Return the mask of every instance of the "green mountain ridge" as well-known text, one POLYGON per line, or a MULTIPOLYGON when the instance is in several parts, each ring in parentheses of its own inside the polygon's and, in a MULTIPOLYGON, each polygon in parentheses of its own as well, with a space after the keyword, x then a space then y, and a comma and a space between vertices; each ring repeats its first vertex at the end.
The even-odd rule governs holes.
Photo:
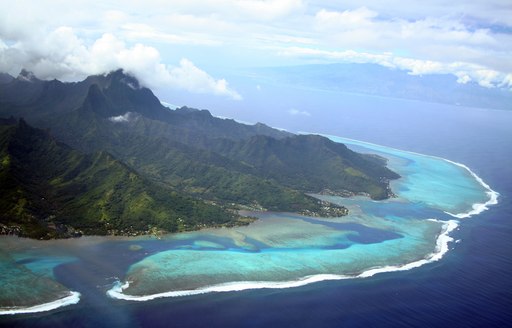
POLYGON ((298 135, 282 139, 275 139, 265 136, 257 136, 236 143, 219 152, 225 154, 228 158, 237 159, 251 165, 258 174, 277 181, 291 188, 302 190, 308 190, 312 193, 318 193, 325 189, 370 194, 373 199, 383 199, 388 197, 387 180, 399 178, 399 176, 382 165, 350 150, 343 144, 335 143, 326 138, 315 135, 298 135), (374 178, 380 176, 380 181, 374 178), (337 178, 332 179, 334 173, 337 178))
MULTIPOLYGON (((134 231, 146 231, 149 225, 168 231, 174 231, 209 225, 236 223, 239 218, 232 210, 249 208, 306 213, 327 216, 338 216, 346 213, 346 209, 323 203, 307 194, 325 192, 346 194, 357 193, 366 194, 375 199, 383 199, 392 195, 387 181, 400 177, 385 167, 385 162, 353 151, 324 137, 312 135, 296 135, 271 128, 263 124, 247 125, 238 123, 233 120, 216 118, 208 111, 183 107, 173 111, 164 107, 149 89, 141 87, 136 79, 119 70, 109 74, 89 77, 82 82, 64 83, 57 81, 42 81, 25 71, 16 78, 0 84, 0 116, 22 117, 30 124, 50 131, 56 139, 72 147, 71 151, 87 157, 106 156, 112 160, 91 161, 75 174, 99 191, 94 196, 77 188, 59 189, 60 195, 68 194, 75 200, 59 198, 54 211, 70 208, 98 204, 97 198, 115 209, 107 216, 117 222, 114 229, 84 230, 85 233, 101 234, 126 232, 127 226, 134 231), (109 161, 117 162, 112 172, 103 170, 108 177, 106 186, 102 184, 93 163, 102 167, 109 161), (113 199, 105 196, 106 191, 114 182, 130 196, 113 199), (177 214, 165 218, 164 212, 177 213, 179 208, 190 215, 181 215, 181 225, 176 223, 177 214), (148 193, 158 206, 143 201, 137 193, 148 193), (130 175, 136 175, 139 185, 123 185, 130 175), (180 198, 186 206, 176 207, 169 195, 180 198), (134 204, 142 204, 136 212, 124 211, 134 204)), ((64 225, 83 230, 79 222, 94 221, 101 217, 98 210, 91 209, 85 216, 72 218, 75 212, 69 212, 70 221, 61 221, 64 225)), ((74 167, 67 156, 55 165, 74 167)))
POLYGON ((50 238, 86 234, 136 234, 142 232, 149 233, 154 229, 172 232, 197 228, 206 225, 224 224, 236 220, 238 216, 217 206, 183 196, 155 184, 142 177, 136 172, 104 151, 88 154, 83 154, 53 139, 47 132, 30 127, 22 120, 14 124, 11 119, 0 126, 0 188, 2 196, 0 200, 0 222, 6 231, 16 232, 23 236, 38 238, 50 238))

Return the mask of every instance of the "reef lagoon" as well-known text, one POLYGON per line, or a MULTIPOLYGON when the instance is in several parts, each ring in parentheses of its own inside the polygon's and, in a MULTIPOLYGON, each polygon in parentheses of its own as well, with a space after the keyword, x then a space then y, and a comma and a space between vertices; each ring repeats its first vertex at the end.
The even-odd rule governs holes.
POLYGON ((277 289, 297 287, 328 280, 356 279, 367 278, 383 272, 410 270, 441 259, 450 250, 450 243, 457 242, 451 235, 461 221, 480 213, 498 202, 498 194, 465 165, 444 159, 329 135, 333 141, 344 143, 356 151, 375 154, 388 159, 388 166, 403 177, 390 183, 396 197, 382 201, 374 201, 362 196, 348 198, 320 195, 315 196, 328 201, 346 206, 349 210, 349 215, 337 218, 315 218, 289 213, 255 212, 247 213, 260 219, 248 226, 205 230, 154 237, 85 237, 67 240, 37 241, 8 236, 0 236, 0 314, 6 315, 49 311, 64 307, 76 307, 82 297, 94 298, 98 303, 148 301, 158 298, 181 297, 198 294, 238 291, 252 289, 277 289))

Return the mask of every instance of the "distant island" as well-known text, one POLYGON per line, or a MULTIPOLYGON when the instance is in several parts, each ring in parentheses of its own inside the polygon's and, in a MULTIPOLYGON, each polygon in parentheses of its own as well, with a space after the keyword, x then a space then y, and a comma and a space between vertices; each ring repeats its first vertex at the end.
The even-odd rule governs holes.
POLYGON ((0 82, 0 143, 0 233, 42 239, 74 237, 84 234, 107 235, 132 235, 187 231, 208 227, 250 224, 254 219, 240 215, 240 210, 260 210, 302 213, 310 216, 339 217, 347 214, 347 208, 318 200, 309 194, 344 195, 365 195, 377 200, 392 197, 389 180, 400 178, 398 174, 388 169, 385 160, 380 157, 353 152, 344 145, 316 135, 296 135, 271 128, 263 124, 247 125, 215 117, 208 111, 184 107, 173 110, 163 106, 150 90, 141 86, 137 80, 120 69, 105 75, 91 76, 78 83, 38 80, 31 72, 23 71, 16 78, 3 74, 0 82))

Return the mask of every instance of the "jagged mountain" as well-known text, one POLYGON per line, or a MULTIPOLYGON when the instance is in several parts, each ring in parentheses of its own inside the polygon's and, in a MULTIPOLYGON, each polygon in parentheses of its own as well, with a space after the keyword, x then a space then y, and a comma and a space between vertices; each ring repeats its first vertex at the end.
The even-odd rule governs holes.
POLYGON ((368 193, 375 199, 388 198, 387 181, 400 177, 378 162, 374 162, 369 158, 349 150, 346 146, 317 135, 300 135, 282 139, 276 139, 261 135, 225 146, 217 151, 229 158, 247 163, 261 175, 279 182, 284 185, 300 190, 309 190, 314 193, 318 193, 325 189, 340 191, 344 190, 359 193, 368 193))
POLYGON ((155 95, 148 89, 140 86, 138 80, 118 70, 106 75, 91 76, 80 82, 74 83, 63 83, 57 80, 47 81, 40 80, 28 72, 22 71, 18 77, 7 83, 0 84, 0 115, 6 117, 13 115, 20 117, 25 117, 28 122, 38 126, 53 127, 56 115, 68 115, 82 108, 89 109, 102 118, 106 119, 120 116, 130 113, 136 113, 148 119, 164 122, 180 132, 195 129, 194 133, 209 138, 231 138, 238 139, 263 134, 278 138, 288 136, 288 133, 270 128, 260 123, 253 125, 240 124, 232 120, 213 117, 208 111, 191 109, 186 107, 173 111, 163 106, 155 95))
POLYGON ((185 107, 173 110, 164 107, 149 89, 140 86, 136 79, 119 70, 106 75, 92 76, 78 83, 64 83, 57 81, 42 81, 25 71, 15 79, 0 85, 0 115, 21 117, 37 127, 47 129, 61 142, 87 154, 105 153, 117 159, 126 169, 131 170, 147 182, 183 197, 191 197, 201 202, 207 201, 216 206, 236 208, 246 206, 279 211, 305 212, 326 215, 340 214, 344 210, 329 207, 306 194, 323 191, 367 193, 374 199, 389 197, 388 180, 399 177, 381 162, 367 156, 354 152, 321 136, 299 136, 271 128, 263 124, 247 125, 230 120, 213 117, 207 110, 199 110, 185 107))
POLYGON ((78 152, 52 138, 48 132, 31 127, 23 120, 10 119, 0 121, 0 189, 2 196, 0 200, 0 222, 5 230, 18 231, 21 235, 39 238, 45 238, 74 235, 79 231, 90 234, 149 232, 153 228, 169 231, 175 231, 207 225, 227 223, 235 219, 235 215, 220 208, 203 202, 179 195, 140 176, 137 172, 120 162, 104 151, 88 154, 78 152))

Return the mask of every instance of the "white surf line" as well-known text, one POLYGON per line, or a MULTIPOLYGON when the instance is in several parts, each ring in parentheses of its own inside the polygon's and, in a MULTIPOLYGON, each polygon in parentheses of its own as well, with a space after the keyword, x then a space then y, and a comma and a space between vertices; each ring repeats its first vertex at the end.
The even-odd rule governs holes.
MULTIPOLYGON (((128 281, 123 285, 119 282, 111 289, 107 293, 109 297, 131 301, 146 301, 166 297, 176 297, 194 295, 216 292, 240 291, 254 289, 280 289, 298 287, 317 282, 331 280, 338 280, 360 278, 368 278, 380 273, 390 272, 405 271, 420 267, 427 264, 440 260, 449 250, 448 244, 454 240, 449 234, 458 227, 459 223, 457 220, 442 221, 431 219, 433 221, 443 223, 442 231, 436 240, 436 247, 434 252, 419 260, 401 265, 393 265, 374 268, 365 271, 355 276, 328 274, 323 274, 308 276, 295 281, 279 282, 251 281, 234 282, 215 285, 193 290, 173 291, 141 296, 128 295, 122 292, 130 286, 128 281)), ((493 190, 484 181, 465 165, 440 157, 408 151, 357 140, 337 136, 320 134, 326 137, 333 137, 348 140, 354 143, 382 148, 386 148, 401 152, 442 160, 466 169, 486 190, 490 200, 483 204, 473 204, 473 210, 467 213, 456 214, 446 213, 459 218, 466 218, 488 209, 487 205, 492 205, 497 204, 498 193, 493 190)))
MULTIPOLYGON (((482 186, 487 190, 486 193, 489 199, 486 203, 476 203, 472 205, 472 209, 468 212, 455 214, 445 211, 443 212, 449 215, 461 219, 467 218, 481 213, 486 210, 488 210, 490 205, 497 205, 499 193, 495 191, 481 178, 467 166, 464 164, 440 157, 432 155, 423 154, 411 151, 394 148, 364 141, 326 134, 317 134, 328 138, 331 137, 347 140, 357 145, 359 144, 363 146, 367 145, 371 147, 386 148, 396 151, 412 154, 418 156, 426 157, 445 161, 462 168, 468 171, 469 174, 482 186)), ((311 134, 313 133, 301 132, 297 132, 300 134, 311 134)))
POLYGON ((453 238, 449 236, 449 233, 458 227, 458 221, 454 220, 442 221, 431 219, 431 221, 440 222, 444 222, 441 234, 438 237, 436 241, 436 250, 423 259, 417 261, 411 262, 407 264, 398 266, 386 266, 378 268, 368 270, 359 275, 358 277, 370 277, 376 274, 386 272, 404 271, 419 267, 424 265, 430 263, 440 260, 449 250, 448 243, 453 241, 453 238))
POLYGON ((232 282, 214 285, 202 288, 192 290, 172 291, 159 293, 150 295, 138 296, 124 294, 123 290, 129 287, 129 281, 122 285, 119 283, 106 293, 107 295, 114 298, 131 301, 147 301, 159 298, 170 297, 176 297, 196 295, 217 292, 226 292, 247 290, 254 289, 261 289, 265 288, 270 289, 280 289, 297 287, 309 284, 310 283, 329 280, 347 279, 351 277, 336 275, 324 274, 305 277, 302 279, 295 281, 278 282, 256 281, 250 281, 232 282))
POLYGON ((487 206, 498 204, 498 199, 499 193, 490 188, 490 186, 486 183, 468 167, 464 164, 455 162, 447 159, 443 159, 446 161, 463 168, 467 170, 483 187, 487 189, 486 193, 490 199, 484 203, 476 203, 472 205, 472 210, 466 213, 453 214, 449 212, 445 211, 445 213, 460 219, 467 218, 479 214, 484 211, 490 208, 487 206))
POLYGON ((137 296, 125 294, 122 292, 129 287, 129 281, 122 284, 118 282, 109 290, 107 291, 107 295, 112 298, 130 301, 147 301, 159 298, 189 296, 217 292, 227 292, 248 290, 255 289, 282 289, 298 287, 318 282, 332 280, 341 280, 359 278, 367 278, 380 273, 402 271, 410 270, 439 260, 449 251, 448 243, 452 242, 453 238, 448 235, 458 226, 458 221, 454 220, 446 221, 441 221, 432 219, 432 221, 443 223, 441 232, 436 240, 436 247, 434 252, 419 260, 401 265, 386 266, 369 269, 355 276, 328 274, 322 274, 307 276, 294 281, 275 282, 263 281, 251 281, 233 282, 214 285, 192 290, 173 291, 165 292, 149 295, 137 296))
POLYGON ((0 315, 6 315, 23 314, 43 312, 50 311, 58 308, 63 307, 74 304, 77 304, 80 300, 81 293, 77 292, 71 291, 69 295, 63 298, 55 300, 51 302, 41 304, 28 307, 20 307, 4 308, 0 308, 0 315))

